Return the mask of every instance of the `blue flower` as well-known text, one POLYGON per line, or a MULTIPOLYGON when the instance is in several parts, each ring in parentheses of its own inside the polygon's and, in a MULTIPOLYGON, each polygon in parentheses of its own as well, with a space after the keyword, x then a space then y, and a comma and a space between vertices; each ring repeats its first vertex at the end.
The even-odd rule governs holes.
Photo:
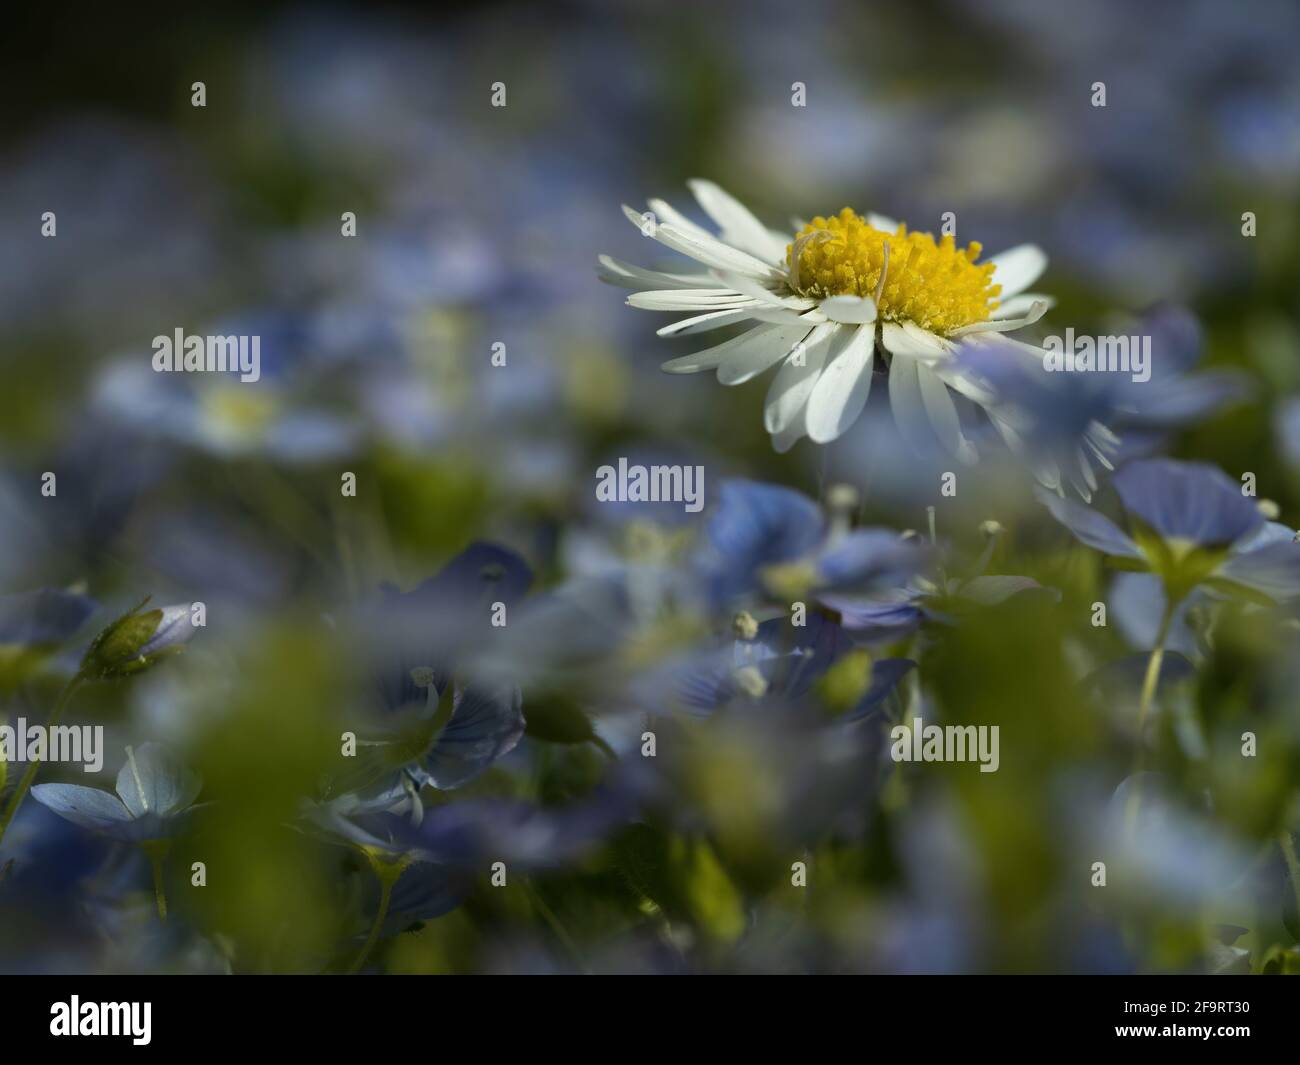
POLYGON ((857 500, 844 507, 834 499, 830 521, 813 501, 792 489, 744 480, 727 480, 720 486, 719 503, 711 515, 707 527, 709 549, 699 562, 717 600, 725 602, 737 596, 761 589, 790 600, 832 589, 863 590, 899 585, 922 564, 926 552, 886 528, 848 528, 848 514, 857 500))
MULTIPOLYGON (((737 702, 789 706, 807 696, 817 682, 857 646, 846 628, 819 611, 808 614, 805 625, 795 627, 785 616, 758 623, 744 613, 737 617, 737 638, 718 648, 684 657, 650 673, 639 685, 641 700, 649 709, 663 706, 663 693, 667 690, 670 704, 692 714, 706 715, 737 702)), ((853 704, 838 720, 844 722, 860 720, 879 708, 915 663, 899 657, 870 661, 870 676, 863 678, 864 687, 853 704)))
POLYGON ((99 789, 64 783, 39 784, 32 788, 32 797, 61 817, 91 831, 120 841, 140 843, 169 838, 183 830, 188 822, 201 787, 201 779, 157 744, 148 743, 135 750, 127 748, 127 762, 118 774, 115 795, 99 789))
POLYGON ((1199 322, 1189 311, 1173 305, 1157 307, 1143 317, 1131 331, 1136 335, 1151 337, 1150 380, 1137 383, 1124 375, 1113 375, 1119 414, 1113 423, 1123 438, 1123 453, 1130 455, 1139 447, 1148 448, 1162 439, 1168 431, 1202 419, 1249 395, 1249 377, 1239 370, 1221 369, 1193 372, 1204 351, 1204 335, 1199 322))
POLYGON ((615 778, 580 800, 560 806, 537 806, 526 802, 492 798, 465 800, 438 805, 413 816, 402 809, 358 814, 336 820, 335 829, 359 847, 376 849, 391 860, 398 857, 486 874, 490 862, 499 861, 528 870, 554 867, 575 859, 601 841, 611 831, 632 819, 637 807, 637 790, 628 779, 615 778))
POLYGON ((30 592, 0 596, 0 644, 22 647, 43 647, 57 645, 74 635, 95 609, 94 601, 82 595, 53 589, 41 589, 30 592))
POLYGON ((1129 463, 1115 475, 1114 484, 1129 521, 1131 535, 1097 510, 1040 491, 1039 499, 1080 541, 1112 557, 1122 568, 1149 571, 1161 577, 1171 602, 1177 602, 1199 585, 1268 602, 1300 595, 1300 544, 1295 543, 1295 532, 1282 524, 1267 521, 1253 502, 1223 471, 1203 463, 1156 459, 1129 463))
POLYGON ((385 773, 404 767, 415 785, 430 784, 442 790, 464 786, 516 746, 525 729, 521 693, 513 682, 480 668, 499 629, 492 623, 499 604, 507 613, 524 597, 533 577, 523 558, 505 548, 476 542, 434 576, 407 594, 386 585, 378 601, 362 612, 360 637, 369 649, 375 688, 372 708, 378 720, 381 739, 361 768, 363 783, 374 783, 363 771, 385 773))
POLYGON ((467 872, 438 862, 428 849, 421 846, 417 830, 424 818, 424 810, 398 787, 347 810, 343 804, 308 804, 305 812, 308 824, 327 841, 356 849, 366 858, 376 876, 365 880, 363 906, 365 913, 380 917, 374 936, 393 936, 423 921, 432 920, 456 908, 473 887, 473 879, 467 872))
POLYGON ((865 597, 849 594, 829 594, 822 597, 823 605, 839 614, 840 623, 856 641, 874 644, 890 642, 909 636, 929 620, 950 623, 957 617, 982 607, 996 606, 1022 593, 1042 593, 1059 598, 1059 594, 1027 576, 986 573, 1002 530, 996 522, 984 524, 985 549, 963 574, 950 574, 946 565, 938 567, 936 572, 915 575, 904 585, 890 590, 884 594, 865 597))
POLYGON ((1086 501, 1098 485, 1096 467, 1111 470, 1121 442, 1110 428, 1122 407, 1113 382, 1101 383, 1069 373, 1049 373, 1043 366, 1044 352, 1000 336, 966 340, 956 358, 957 366, 989 414, 990 421, 1013 456, 1031 469, 1036 480, 1046 489, 1063 495, 1068 484, 1086 501))

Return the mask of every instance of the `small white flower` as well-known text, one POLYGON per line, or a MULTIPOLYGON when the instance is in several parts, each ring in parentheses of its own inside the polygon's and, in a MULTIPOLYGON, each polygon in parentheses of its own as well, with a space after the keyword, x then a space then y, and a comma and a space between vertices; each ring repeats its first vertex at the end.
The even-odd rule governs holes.
MULTIPOLYGON (((763 420, 777 450, 786 451, 804 435, 821 444, 835 440, 855 422, 867 401, 877 357, 887 369, 890 402, 900 433, 917 451, 926 449, 931 429, 944 448, 965 463, 976 461, 976 450, 963 429, 952 392, 983 408, 1011 450, 1030 461, 1041 481, 1059 491, 1062 477, 1053 462, 1033 461, 1015 425, 1016 418, 979 379, 961 368, 954 356, 960 344, 978 343, 1038 321, 1054 301, 1026 291, 1045 269, 1047 256, 1034 245, 1020 245, 979 264, 980 244, 958 248, 952 236, 936 239, 879 215, 860 216, 847 208, 832 218, 816 217, 793 235, 770 230, 738 201, 709 181, 694 180, 689 187, 720 231, 716 237, 660 200, 651 200, 646 215, 624 206, 624 213, 644 234, 705 266, 708 272, 663 273, 599 256, 601 279, 636 291, 626 302, 642 309, 687 312, 688 316, 657 331, 669 338, 743 323, 745 331, 733 338, 663 365, 668 373, 715 371, 721 384, 737 386, 780 364, 766 398, 763 420)), ((1043 364, 1041 349, 999 337, 1018 356, 1043 364)), ((1091 448, 1091 457, 1108 467, 1105 444, 1091 448)))

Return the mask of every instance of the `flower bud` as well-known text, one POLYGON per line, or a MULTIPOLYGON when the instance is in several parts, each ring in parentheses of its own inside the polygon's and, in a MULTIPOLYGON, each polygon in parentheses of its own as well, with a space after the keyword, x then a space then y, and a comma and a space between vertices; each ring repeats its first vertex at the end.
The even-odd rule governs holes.
POLYGON ((82 660, 80 674, 91 679, 104 679, 124 677, 144 670, 163 657, 180 651, 195 632, 190 615, 190 604, 177 604, 145 611, 147 599, 110 624, 95 637, 82 660))

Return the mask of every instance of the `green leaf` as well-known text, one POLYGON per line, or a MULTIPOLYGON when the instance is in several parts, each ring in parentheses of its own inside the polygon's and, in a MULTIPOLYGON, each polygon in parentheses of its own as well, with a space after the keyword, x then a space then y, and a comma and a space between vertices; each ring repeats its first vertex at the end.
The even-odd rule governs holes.
POLYGON ((629 826, 611 841, 611 849, 618 872, 638 897, 652 909, 658 909, 671 920, 681 920, 689 916, 689 908, 681 890, 681 880, 674 867, 670 847, 670 837, 660 828, 647 824, 638 823, 629 826))
POLYGON ((694 841, 676 840, 674 849, 686 867, 686 879, 685 888, 689 904, 698 926, 722 942, 733 943, 743 934, 745 926, 744 899, 727 874, 712 846, 704 839, 694 841))
POLYGON ((591 742, 603 747, 603 743, 595 733, 590 719, 576 702, 563 694, 556 692, 536 697, 529 696, 525 707, 526 733, 530 736, 548 742, 564 744, 579 744, 591 742))
POLYGON ((1285 947, 1280 944, 1273 944, 1264 955, 1261 962, 1260 973, 1270 975, 1300 975, 1300 947, 1285 947))

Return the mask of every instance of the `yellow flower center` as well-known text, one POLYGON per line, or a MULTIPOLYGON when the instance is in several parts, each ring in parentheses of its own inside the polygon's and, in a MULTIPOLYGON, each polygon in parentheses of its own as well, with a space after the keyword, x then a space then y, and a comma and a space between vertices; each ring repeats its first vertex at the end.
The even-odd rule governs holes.
POLYGON ((959 250, 950 234, 937 243, 930 233, 908 232, 904 223, 893 234, 875 228, 847 207, 831 219, 816 217, 798 233, 787 251, 791 288, 800 295, 821 299, 839 294, 876 298, 879 319, 911 322, 944 336, 960 327, 985 320, 997 306, 1001 286, 993 283, 994 263, 975 264, 982 248, 976 241, 959 250), (884 285, 877 295, 883 273, 884 285))
POLYGON ((243 384, 220 383, 204 390, 200 402, 211 431, 224 439, 237 440, 260 436, 274 420, 276 409, 274 400, 264 393, 258 393, 243 384))

